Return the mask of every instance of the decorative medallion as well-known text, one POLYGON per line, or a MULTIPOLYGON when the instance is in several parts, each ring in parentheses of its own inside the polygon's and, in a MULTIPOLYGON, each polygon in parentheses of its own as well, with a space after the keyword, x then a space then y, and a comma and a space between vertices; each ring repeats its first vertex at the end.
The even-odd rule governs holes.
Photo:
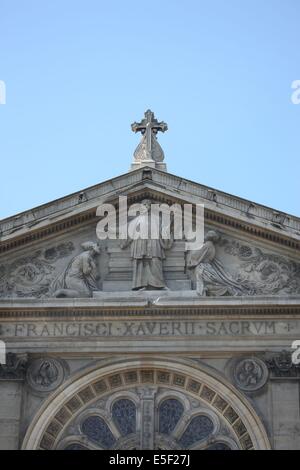
POLYGON ((41 392, 48 392, 52 391, 58 387, 63 381, 65 377, 66 373, 66 367, 63 361, 61 360, 45 357, 47 358, 40 358, 33 361, 30 365, 27 372, 27 381, 30 386, 35 390, 41 392))
POLYGON ((258 390, 264 386, 268 378, 268 371, 267 367, 263 361, 257 358, 242 358, 236 363, 233 369, 233 377, 235 382, 239 389, 250 392, 258 390))

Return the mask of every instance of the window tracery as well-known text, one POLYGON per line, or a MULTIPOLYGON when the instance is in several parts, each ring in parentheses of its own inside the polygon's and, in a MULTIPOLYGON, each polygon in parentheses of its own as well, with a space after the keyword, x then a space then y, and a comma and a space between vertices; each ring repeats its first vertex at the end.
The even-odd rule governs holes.
MULTIPOLYGON (((145 388, 137 387, 137 388, 118 393, 116 397, 112 396, 85 409, 69 427, 59 447, 67 450, 108 449, 141 449, 141 433, 143 428, 142 423, 144 418, 141 405, 145 388)), ((153 432, 153 449, 181 449, 198 448, 206 450, 230 450, 237 447, 233 435, 229 441, 223 442, 219 437, 219 418, 211 410, 205 411, 203 404, 199 402, 199 411, 195 405, 195 399, 192 404, 186 395, 163 388, 158 388, 153 396, 156 417, 153 432), (187 411, 187 402, 190 406, 187 411)))

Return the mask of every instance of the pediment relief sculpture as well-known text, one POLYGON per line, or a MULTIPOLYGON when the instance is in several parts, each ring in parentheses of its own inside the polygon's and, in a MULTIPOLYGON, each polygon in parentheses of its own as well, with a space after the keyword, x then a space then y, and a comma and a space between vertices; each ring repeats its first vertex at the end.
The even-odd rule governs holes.
MULTIPOLYGON (((39 298, 68 297, 79 298, 92 297, 95 291, 113 292, 143 290, 163 290, 187 292, 190 297, 193 289, 198 297, 211 296, 239 296, 300 294, 300 264, 281 254, 274 253, 258 247, 251 242, 242 241, 215 230, 210 227, 206 233, 203 245, 197 251, 185 252, 185 240, 174 240, 171 227, 164 227, 158 225, 159 235, 156 239, 137 239, 96 241, 93 226, 81 233, 52 246, 41 247, 32 253, 25 253, 9 262, 0 264, 0 298, 39 298), (164 238, 163 231, 170 228, 171 238, 164 238)), ((141 213, 130 221, 132 229, 146 225, 148 214, 141 213)), ((151 201, 143 200, 145 207, 151 201)))
POLYGON ((262 249, 233 240, 229 240, 225 238, 220 242, 225 252, 236 258, 240 267, 236 277, 238 281, 247 285, 250 287, 254 295, 281 294, 300 294, 300 264, 283 256, 271 253, 264 252, 262 249))
POLYGON ((99 278, 97 270, 97 265, 95 261, 96 257, 100 254, 100 248, 98 244, 90 241, 80 244, 83 252, 74 257, 69 263, 66 268, 53 282, 50 287, 50 292, 55 297, 91 297, 94 290, 99 290, 97 282, 99 278))
POLYGON ((225 270, 223 265, 216 257, 216 249, 215 244, 220 239, 220 235, 212 230, 206 234, 204 242, 201 248, 190 253, 188 257, 187 268, 193 270, 196 281, 196 288, 197 292, 200 296, 215 295, 219 296, 228 295, 239 295, 248 294, 249 291, 247 287, 237 281, 225 270))
POLYGON ((265 252, 259 248, 220 236, 216 231, 210 230, 206 235, 202 246, 199 250, 187 253, 187 266, 196 285, 196 289, 199 296, 221 296, 225 295, 238 296, 247 295, 292 294, 300 294, 300 264, 279 255, 265 252))
POLYGON ((59 260, 69 256, 75 250, 73 242, 69 241, 48 248, 37 250, 33 254, 20 257, 10 263, 4 264, 0 264, 0 297, 6 297, 10 298, 19 297, 30 297, 39 298, 48 295, 50 285, 53 280, 53 276, 55 272, 55 263, 59 260))

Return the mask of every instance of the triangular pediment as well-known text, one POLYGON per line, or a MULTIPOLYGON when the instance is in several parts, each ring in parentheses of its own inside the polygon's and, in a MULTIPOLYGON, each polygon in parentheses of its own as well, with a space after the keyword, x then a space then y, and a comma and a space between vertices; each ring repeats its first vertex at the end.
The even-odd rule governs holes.
POLYGON ((285 240, 282 244, 294 248, 299 248, 300 238, 300 222, 299 218, 217 190, 156 169, 144 167, 67 196, 0 221, 0 252, 13 240, 16 247, 16 239, 20 238, 30 241, 31 234, 42 231, 56 224, 63 223, 76 218, 86 219, 93 214, 101 203, 117 199, 119 195, 133 196, 147 190, 157 193, 160 200, 171 198, 171 200, 205 204, 206 213, 213 213, 215 217, 226 218, 228 226, 236 224, 245 227, 245 231, 258 235, 264 231, 270 234, 264 238, 271 241, 278 242, 285 240))
MULTIPOLYGON (((300 294, 300 261, 298 252, 300 223, 299 219, 212 189, 155 169, 146 167, 131 172, 82 191, 7 219, 1 221, 0 264, 0 297, 50 297, 57 294, 59 286, 63 287, 68 267, 84 250, 83 246, 87 242, 100 243, 102 253, 97 257, 97 273, 94 290, 101 292, 129 291, 132 285, 132 257, 129 249, 121 249, 117 240, 98 241, 96 234, 97 218, 96 211, 100 204, 111 203, 118 209, 119 196, 127 196, 129 205, 147 198, 156 203, 175 204, 205 204, 205 231, 214 230, 218 235, 218 240, 214 242, 216 264, 205 274, 211 277, 211 284, 204 295, 281 295, 300 294)), ((195 269, 188 266, 188 256, 184 241, 176 240, 171 248, 164 251, 163 269, 166 285, 171 291, 197 291, 197 277, 195 269)), ((92 295, 86 289, 85 296, 92 295)))

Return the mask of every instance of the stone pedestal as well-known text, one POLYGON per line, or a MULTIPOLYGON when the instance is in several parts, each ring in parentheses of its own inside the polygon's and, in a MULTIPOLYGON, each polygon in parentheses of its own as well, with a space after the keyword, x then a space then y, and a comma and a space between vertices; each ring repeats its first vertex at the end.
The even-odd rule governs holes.
POLYGON ((145 167, 155 168, 162 171, 167 171, 167 167, 165 163, 161 162, 156 162, 152 160, 143 160, 139 162, 135 162, 131 164, 131 168, 130 169, 131 171, 145 167))
MULTIPOLYGON (((107 294, 109 292, 113 292, 115 295, 115 291, 117 288, 117 292, 131 291, 132 281, 122 281, 103 281, 103 294, 107 294)), ((166 280, 167 287, 174 293, 180 291, 187 291, 191 290, 191 281, 187 279, 185 280, 166 280)), ((145 292, 149 292, 162 293, 166 291, 162 290, 158 290, 151 291, 143 291, 145 292)), ((137 290, 132 292, 138 292, 137 290)))

